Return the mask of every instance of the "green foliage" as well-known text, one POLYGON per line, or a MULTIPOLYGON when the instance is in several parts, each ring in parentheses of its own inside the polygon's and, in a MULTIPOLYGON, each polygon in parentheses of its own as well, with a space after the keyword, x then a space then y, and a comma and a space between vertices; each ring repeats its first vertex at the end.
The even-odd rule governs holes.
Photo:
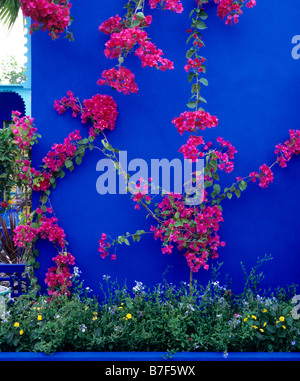
MULTIPOLYGON (((140 281, 130 290, 127 285, 119 285, 117 281, 111 281, 109 276, 104 276, 100 286, 101 292, 100 298, 90 297, 88 288, 84 288, 76 267, 74 278, 75 289, 70 298, 62 295, 54 299, 47 299, 32 292, 19 298, 14 302, 9 303, 6 315, 0 326, 0 350, 5 351, 33 351, 51 353, 58 351, 166 351, 171 354, 180 351, 220 351, 226 353, 232 351, 300 351, 300 321, 292 318, 291 311, 294 306, 291 301, 295 289, 276 290, 274 293, 257 295, 251 288, 239 295, 234 294, 228 282, 222 286, 218 280, 220 267, 212 269, 212 278, 205 287, 193 282, 192 293, 188 284, 183 283, 177 286, 164 282, 151 289, 147 289, 140 281)), ((262 279, 260 274, 255 275, 257 266, 249 272, 245 284, 250 285, 254 279, 262 279)))
POLYGON ((25 74, 27 70, 27 68, 23 66, 24 67, 20 67, 17 62, 15 57, 13 56, 9 56, 9 57, 0 61, 0 83, 15 84, 20 84, 25 81, 27 80, 27 78, 25 74))
POLYGON ((12 188, 17 185, 16 183, 16 179, 14 175, 16 167, 16 161, 18 157, 19 153, 17 147, 14 143, 13 138, 13 134, 10 128, 0 128, 0 199, 1 201, 6 195, 8 198, 12 188))
POLYGON ((18 16, 19 11, 21 6, 21 4, 19 0, 0 0, 0 21, 2 21, 7 27, 9 29, 13 26, 18 16))

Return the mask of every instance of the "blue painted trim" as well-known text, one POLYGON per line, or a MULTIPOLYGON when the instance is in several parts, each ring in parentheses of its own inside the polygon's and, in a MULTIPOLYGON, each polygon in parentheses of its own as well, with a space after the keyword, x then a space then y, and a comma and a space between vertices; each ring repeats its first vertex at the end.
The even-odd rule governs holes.
POLYGON ((0 271, 5 273, 14 272, 19 272, 21 273, 25 271, 25 264, 0 264, 0 271))
POLYGON ((224 357, 223 353, 209 352, 183 352, 175 354, 170 358, 166 352, 58 352, 51 355, 47 355, 43 353, 21 352, 0 352, 0 361, 83 361, 167 361, 221 361, 225 362, 232 361, 300 361, 300 352, 289 353, 283 352, 270 353, 260 352, 235 352, 229 353, 227 357, 224 357))

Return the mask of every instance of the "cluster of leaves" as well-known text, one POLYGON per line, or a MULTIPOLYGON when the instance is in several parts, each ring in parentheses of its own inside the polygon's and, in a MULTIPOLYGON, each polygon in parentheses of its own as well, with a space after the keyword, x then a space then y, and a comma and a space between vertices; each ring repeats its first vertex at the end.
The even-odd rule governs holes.
POLYGON ((10 56, 5 59, 1 60, 0 65, 0 83, 5 84, 21 84, 21 83, 26 81, 27 79, 26 75, 25 74, 27 70, 28 69, 24 66, 19 66, 14 56, 10 56))
POLYGON ((60 351, 167 351, 171 354, 180 351, 221 351, 227 354, 231 351, 300 351, 300 321, 291 317, 292 304, 291 300, 296 290, 294 286, 289 289, 278 289, 268 294, 260 289, 260 295, 253 293, 251 286, 253 280, 261 279, 260 275, 251 270, 245 284, 249 287, 241 294, 234 294, 228 282, 221 286, 218 280, 220 266, 212 271, 212 278, 205 287, 193 282, 193 291, 191 295, 189 285, 183 283, 177 286, 164 282, 151 289, 147 289, 140 281, 130 290, 126 285, 120 286, 117 281, 111 281, 107 275, 101 284, 102 292, 100 298, 89 296, 88 288, 83 287, 83 283, 78 276, 78 269, 74 279, 75 289, 71 297, 61 295, 54 299, 38 296, 33 292, 18 298, 16 302, 10 302, 0 326, 0 348, 4 351, 35 351, 49 353, 60 351))
MULTIPOLYGON (((186 59, 201 60, 203 57, 199 53, 200 49, 205 46, 202 37, 202 31, 206 29, 207 27, 204 21, 206 20, 208 16, 204 9, 202 8, 202 4, 207 1, 199 1, 197 8, 192 9, 190 13, 191 22, 191 26, 188 31, 190 34, 186 42, 188 44, 193 41, 192 46, 187 50, 186 55, 186 59)), ((208 80, 201 75, 206 73, 206 67, 204 61, 200 66, 200 70, 196 70, 189 72, 188 76, 188 80, 191 84, 191 91, 192 95, 187 105, 190 109, 198 109, 198 105, 202 103, 208 103, 200 94, 201 85, 208 86, 208 80)))
POLYGON ((0 129, 0 142, 1 140, 0 149, 0 200, 2 200, 9 197, 12 188, 16 186, 16 178, 14 175, 16 171, 16 161, 18 158, 19 152, 17 147, 14 142, 14 137, 12 132, 9 127, 0 129))
POLYGON ((9 29, 13 26, 18 16, 21 5, 20 1, 18 0, 0 0, 0 19, 7 27, 9 29))

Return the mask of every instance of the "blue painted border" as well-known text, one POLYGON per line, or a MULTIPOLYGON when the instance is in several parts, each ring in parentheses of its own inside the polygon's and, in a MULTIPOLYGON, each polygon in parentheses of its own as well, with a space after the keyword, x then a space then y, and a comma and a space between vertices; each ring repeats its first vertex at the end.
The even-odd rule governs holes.
POLYGON ((211 352, 185 352, 177 353, 170 357, 168 353, 164 352, 58 352, 51 355, 47 355, 43 353, 23 352, 0 352, 0 361, 84 361, 167 361, 221 361, 225 362, 230 361, 300 361, 300 352, 289 353, 283 352, 268 353, 262 352, 231 352, 225 357, 223 353, 211 352))

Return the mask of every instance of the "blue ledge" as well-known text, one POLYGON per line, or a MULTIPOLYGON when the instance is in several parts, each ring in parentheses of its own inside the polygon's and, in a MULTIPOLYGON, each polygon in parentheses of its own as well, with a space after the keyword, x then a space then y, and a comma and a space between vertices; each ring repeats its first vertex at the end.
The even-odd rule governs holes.
POLYGON ((21 273, 25 271, 25 264, 6 264, 2 263, 1 262, 0 267, 1 272, 8 273, 14 273, 16 272, 21 273))
POLYGON ((166 361, 164 360, 173 361, 242 361, 300 361, 300 353, 298 352, 293 353, 279 352, 274 353, 254 352, 235 352, 229 353, 225 358, 223 353, 209 352, 183 352, 174 354, 170 359, 167 353, 163 352, 58 352, 52 355, 47 355, 43 353, 23 352, 0 352, 0 361, 83 361, 166 361))

